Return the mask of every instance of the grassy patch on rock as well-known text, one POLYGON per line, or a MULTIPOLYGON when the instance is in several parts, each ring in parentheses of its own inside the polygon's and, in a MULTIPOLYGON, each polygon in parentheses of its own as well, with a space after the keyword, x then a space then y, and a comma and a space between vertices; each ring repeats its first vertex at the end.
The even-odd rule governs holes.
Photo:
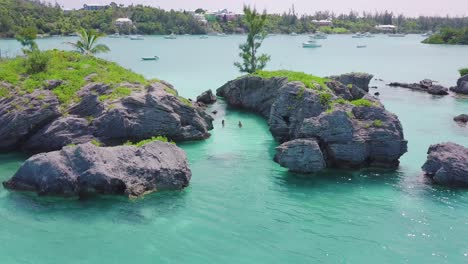
POLYGON ((155 141, 168 142, 172 144, 176 144, 172 141, 169 141, 167 137, 161 136, 154 136, 154 137, 134 143, 130 141, 127 141, 127 142, 123 144, 127 146, 132 146, 141 147, 145 145, 155 141))
POLYGON ((374 104, 370 101, 366 99, 357 99, 359 100, 355 100, 351 101, 351 104, 355 105, 353 106, 362 107, 369 107, 373 105, 374 104))
POLYGON ((313 89, 317 89, 317 86, 326 89, 328 88, 325 83, 330 80, 326 78, 319 77, 301 72, 297 72, 284 70, 280 70, 276 71, 258 71, 251 75, 259 76, 263 78, 286 77, 290 82, 294 81, 298 81, 303 83, 307 88, 313 89))
POLYGON ((118 64, 100 59, 92 56, 86 56, 73 52, 53 50, 43 52, 49 59, 47 67, 44 71, 29 74, 26 66, 27 58, 21 57, 5 60, 0 63, 0 79, 18 87, 20 91, 30 93, 35 90, 43 88, 47 80, 60 80, 64 83, 52 90, 62 104, 67 104, 76 100, 76 92, 87 83, 85 78, 93 74, 90 81, 108 84, 115 84, 125 82, 147 84, 148 82, 144 77, 120 66, 118 64))
POLYGON ((468 68, 463 68, 459 70, 460 75, 463 76, 468 75, 468 68))

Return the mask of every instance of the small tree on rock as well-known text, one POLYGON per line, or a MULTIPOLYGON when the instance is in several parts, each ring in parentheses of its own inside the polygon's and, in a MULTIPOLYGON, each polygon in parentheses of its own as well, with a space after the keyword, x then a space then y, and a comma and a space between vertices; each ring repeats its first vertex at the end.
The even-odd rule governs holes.
POLYGON ((68 42, 67 44, 71 45, 72 46, 80 53, 87 55, 92 55, 103 52, 107 52, 110 51, 109 47, 103 44, 97 44, 98 39, 102 36, 102 35, 93 30, 88 30, 82 29, 78 32, 79 40, 75 43, 68 42))
POLYGON ((265 10, 262 15, 254 8, 253 10, 248 6, 244 6, 244 18, 247 26, 248 32, 247 39, 246 43, 240 45, 239 47, 242 52, 238 55, 243 59, 243 63, 237 62, 234 65, 239 68, 240 71, 244 73, 253 73, 258 70, 262 70, 270 59, 270 56, 265 54, 257 55, 258 49, 261 47, 262 43, 266 36, 266 33, 264 29, 267 22, 267 15, 265 10))

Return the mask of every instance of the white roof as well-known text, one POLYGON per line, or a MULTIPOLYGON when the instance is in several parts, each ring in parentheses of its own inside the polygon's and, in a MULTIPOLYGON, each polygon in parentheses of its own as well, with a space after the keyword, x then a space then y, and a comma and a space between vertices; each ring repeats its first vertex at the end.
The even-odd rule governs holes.
POLYGON ((133 21, 128 18, 119 18, 115 21, 118 22, 131 22, 133 21))
POLYGON ((397 28, 393 25, 377 25, 376 28, 397 28))

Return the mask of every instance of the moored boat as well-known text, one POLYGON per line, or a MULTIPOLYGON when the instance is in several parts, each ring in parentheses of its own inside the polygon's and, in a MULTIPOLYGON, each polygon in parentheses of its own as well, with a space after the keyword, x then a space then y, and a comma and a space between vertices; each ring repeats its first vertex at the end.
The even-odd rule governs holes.
POLYGON ((351 37, 353 38, 364 38, 365 36, 365 34, 359 32, 357 33, 356 34, 351 37))
POLYGON ((389 34, 386 36, 391 37, 406 37, 406 34, 402 34, 396 33, 394 34, 389 34))
POLYGON ((322 47, 322 45, 316 43, 316 41, 310 40, 306 42, 305 42, 302 44, 303 48, 315 48, 322 47))
POLYGON ((177 39, 177 36, 173 33, 171 33, 171 34, 164 37, 166 39, 177 39))
POLYGON ((159 57, 158 56, 155 56, 151 57, 142 57, 142 60, 145 61, 154 61, 159 60, 159 57))
POLYGON ((360 48, 365 48, 368 46, 366 45, 358 45, 355 47, 360 48))
POLYGON ((130 39, 131 40, 144 40, 143 36, 139 35, 133 35, 135 36, 131 36, 130 39))
POLYGON ((327 39, 327 35, 325 33, 321 32, 318 32, 308 37, 312 38, 310 39, 327 39))

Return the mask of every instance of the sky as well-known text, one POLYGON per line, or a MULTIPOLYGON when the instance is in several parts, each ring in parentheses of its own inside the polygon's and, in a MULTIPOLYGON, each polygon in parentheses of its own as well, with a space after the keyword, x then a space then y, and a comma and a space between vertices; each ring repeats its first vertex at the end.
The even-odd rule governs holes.
MULTIPOLYGON (((281 13, 290 9, 293 4, 297 13, 301 14, 306 13, 310 14, 319 11, 329 10, 338 13, 347 13, 352 10, 357 11, 382 11, 387 10, 399 14, 403 14, 408 16, 433 15, 468 16, 468 0, 446 0, 442 1, 438 0, 159 0, 113 0, 114 2, 127 5, 132 4, 143 4, 168 9, 181 10, 179 9, 192 10, 200 7, 204 9, 215 10, 227 8, 232 11, 240 13, 242 9, 243 4, 248 4, 255 6, 259 9, 267 9, 268 13, 281 13)), ((57 2, 66 9, 80 8, 85 4, 109 4, 112 0, 45 0, 53 3, 57 2)))

